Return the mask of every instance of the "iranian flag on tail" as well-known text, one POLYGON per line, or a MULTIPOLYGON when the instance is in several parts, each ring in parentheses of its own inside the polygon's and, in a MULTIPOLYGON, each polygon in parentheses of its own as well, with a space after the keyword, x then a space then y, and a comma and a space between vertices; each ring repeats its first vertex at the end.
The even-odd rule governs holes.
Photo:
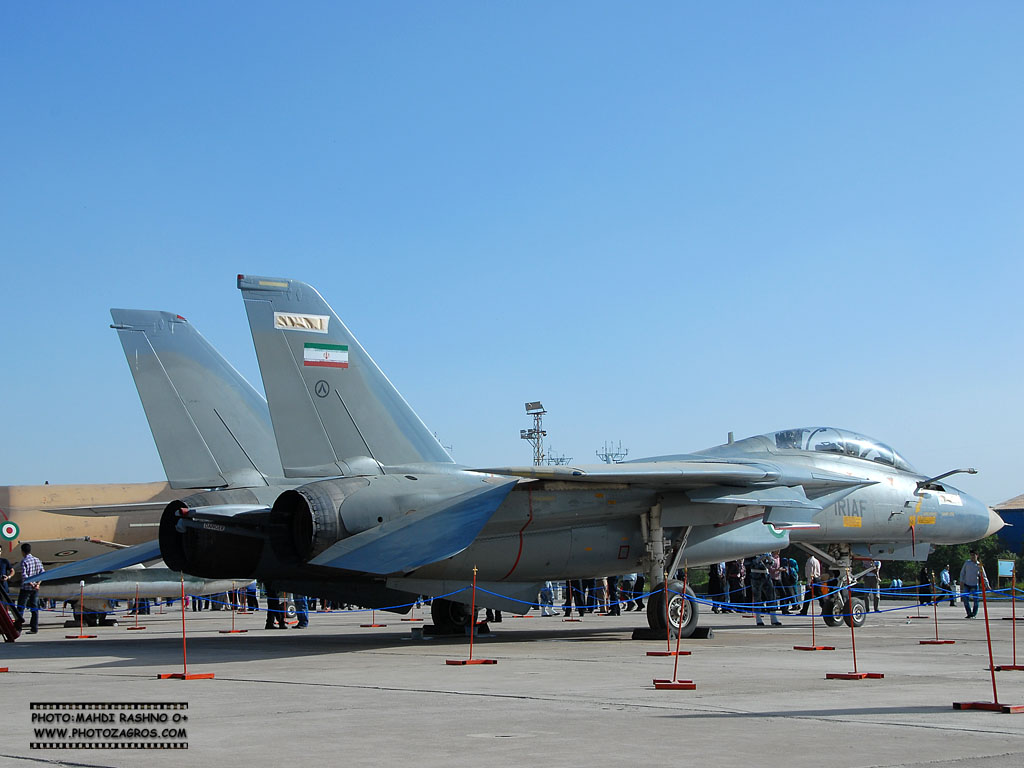
POLYGON ((318 343, 304 343, 304 366, 343 368, 348 368, 348 346, 318 343))

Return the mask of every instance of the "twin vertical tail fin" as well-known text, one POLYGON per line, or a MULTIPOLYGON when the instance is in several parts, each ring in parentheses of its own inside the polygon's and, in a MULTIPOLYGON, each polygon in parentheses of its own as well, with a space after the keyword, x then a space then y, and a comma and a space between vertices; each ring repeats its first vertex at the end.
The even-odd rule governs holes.
POLYGON ((111 309, 113 328, 117 330, 168 479, 173 488, 257 487, 267 485, 267 479, 284 477, 275 446, 266 400, 183 318, 173 313, 143 310, 111 309))
POLYGON ((452 464, 451 458, 315 288, 296 280, 238 275, 238 286, 243 296, 271 414, 281 460, 287 477, 334 476, 340 474, 377 474, 382 467, 424 464, 452 464))

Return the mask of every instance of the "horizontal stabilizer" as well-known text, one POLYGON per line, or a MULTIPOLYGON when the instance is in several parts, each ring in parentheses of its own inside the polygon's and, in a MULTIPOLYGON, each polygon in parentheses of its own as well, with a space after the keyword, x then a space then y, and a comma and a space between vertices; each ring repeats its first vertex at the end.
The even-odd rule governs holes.
POLYGON ((68 538, 44 540, 20 540, 30 543, 32 547, 32 554, 39 558, 47 568, 52 568, 83 559, 125 549, 125 545, 115 543, 96 538, 84 537, 82 538, 68 538))
POLYGON ((116 504, 92 504, 79 506, 59 507, 47 508, 46 512, 68 516, 87 517, 103 516, 146 515, 162 512, 170 499, 145 502, 116 504))
POLYGON ((35 580, 45 582, 61 579, 78 578, 93 574, 116 570, 141 563, 161 559, 161 554, 158 539, 148 542, 78 561, 46 572, 35 580))
POLYGON ((515 485, 512 481, 481 491, 473 491, 442 502, 417 514, 396 519, 337 542, 312 560, 310 564, 378 574, 386 574, 405 571, 452 556, 469 546, 515 485))

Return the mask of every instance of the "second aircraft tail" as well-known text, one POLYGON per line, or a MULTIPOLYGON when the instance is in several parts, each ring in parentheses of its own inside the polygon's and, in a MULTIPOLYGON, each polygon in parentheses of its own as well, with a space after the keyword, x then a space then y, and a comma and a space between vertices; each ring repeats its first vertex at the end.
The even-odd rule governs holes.
POLYGON ((283 471, 276 450, 266 401, 183 317, 167 312, 143 310, 111 309, 111 314, 133 376, 170 485, 175 488, 261 487, 268 484, 268 478, 283 478, 283 471))

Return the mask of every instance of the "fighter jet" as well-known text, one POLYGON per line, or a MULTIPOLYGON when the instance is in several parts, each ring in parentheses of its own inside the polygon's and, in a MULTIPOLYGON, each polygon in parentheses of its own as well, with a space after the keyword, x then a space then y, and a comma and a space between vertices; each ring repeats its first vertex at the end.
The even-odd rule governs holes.
POLYGON ((370 607, 405 610, 418 594, 437 596, 431 609, 435 625, 453 629, 468 620, 469 582, 477 572, 477 605, 523 613, 532 604, 542 581, 645 571, 655 591, 648 603, 649 625, 664 630, 666 611, 660 595, 670 594, 668 616, 674 630, 685 638, 697 627, 698 602, 678 581, 663 589, 660 581, 683 565, 697 566, 785 547, 791 540, 829 545, 828 563, 848 575, 857 552, 880 558, 926 555, 931 544, 973 541, 998 529, 1002 521, 980 502, 937 479, 922 476, 886 445, 851 432, 822 428, 786 430, 684 455, 664 456, 613 465, 469 468, 457 466, 316 289, 297 280, 243 276, 237 278, 248 313, 284 475, 298 483, 266 505, 203 506, 183 501, 169 505, 161 521, 159 550, 170 567, 200 576, 271 579, 281 589, 332 597, 370 607))

